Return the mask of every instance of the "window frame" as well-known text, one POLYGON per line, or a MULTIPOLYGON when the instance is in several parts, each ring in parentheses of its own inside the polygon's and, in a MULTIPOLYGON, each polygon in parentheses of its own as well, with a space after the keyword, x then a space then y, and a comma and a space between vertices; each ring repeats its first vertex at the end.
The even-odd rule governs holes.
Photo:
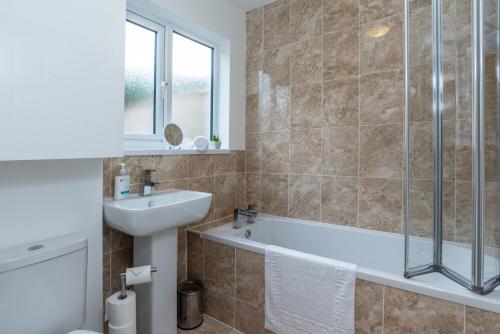
POLYGON ((176 33, 212 49, 212 84, 210 126, 210 136, 219 131, 219 122, 218 113, 219 105, 218 101, 219 91, 219 44, 215 43, 204 37, 182 26, 173 23, 156 16, 143 14, 135 8, 126 10, 126 20, 143 27, 156 32, 156 38, 155 101, 154 134, 149 135, 143 134, 129 134, 124 132, 125 146, 125 150, 156 149, 167 149, 163 143, 163 129, 165 125, 171 121, 172 113, 172 80, 173 70, 172 66, 173 50, 173 34, 176 33))

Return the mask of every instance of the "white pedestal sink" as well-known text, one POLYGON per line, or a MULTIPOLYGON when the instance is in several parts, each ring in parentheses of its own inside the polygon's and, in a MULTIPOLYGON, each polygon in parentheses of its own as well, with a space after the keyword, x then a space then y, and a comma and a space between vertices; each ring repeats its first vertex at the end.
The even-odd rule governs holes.
POLYGON ((201 220, 208 212, 213 194, 197 192, 174 190, 147 197, 136 197, 118 201, 112 200, 104 202, 104 219, 112 227, 123 232, 134 236, 134 266, 151 265, 156 266, 158 270, 153 276, 152 283, 136 286, 137 298, 137 310, 138 334, 177 334, 177 298, 176 294, 177 270, 177 227, 201 220))

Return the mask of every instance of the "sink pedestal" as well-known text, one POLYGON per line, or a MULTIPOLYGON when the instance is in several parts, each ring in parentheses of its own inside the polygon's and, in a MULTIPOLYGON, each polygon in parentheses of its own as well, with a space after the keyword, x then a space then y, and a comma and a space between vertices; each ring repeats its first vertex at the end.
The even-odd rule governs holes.
POLYGON ((157 267, 157 272, 152 274, 152 283, 139 285, 135 286, 137 298, 137 333, 146 334, 177 334, 177 258, 178 232, 177 228, 171 228, 147 237, 134 237, 134 266, 152 265, 157 267))

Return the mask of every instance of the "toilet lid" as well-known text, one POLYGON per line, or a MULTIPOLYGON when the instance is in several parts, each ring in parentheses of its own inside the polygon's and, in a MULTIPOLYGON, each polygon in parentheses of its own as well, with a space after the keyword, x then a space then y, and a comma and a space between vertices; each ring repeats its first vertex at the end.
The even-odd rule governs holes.
POLYGON ((67 334, 102 334, 97 332, 92 331, 84 330, 75 330, 77 331, 73 331, 67 334))

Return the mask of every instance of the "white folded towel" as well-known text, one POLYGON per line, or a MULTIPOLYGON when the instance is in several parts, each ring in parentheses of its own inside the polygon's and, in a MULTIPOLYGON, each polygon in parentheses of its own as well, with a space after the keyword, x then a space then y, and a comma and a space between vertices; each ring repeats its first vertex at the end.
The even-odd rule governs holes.
POLYGON ((341 334, 354 333, 355 283, 357 265, 346 263, 275 246, 267 246, 265 254, 265 328, 279 334, 341 334))

